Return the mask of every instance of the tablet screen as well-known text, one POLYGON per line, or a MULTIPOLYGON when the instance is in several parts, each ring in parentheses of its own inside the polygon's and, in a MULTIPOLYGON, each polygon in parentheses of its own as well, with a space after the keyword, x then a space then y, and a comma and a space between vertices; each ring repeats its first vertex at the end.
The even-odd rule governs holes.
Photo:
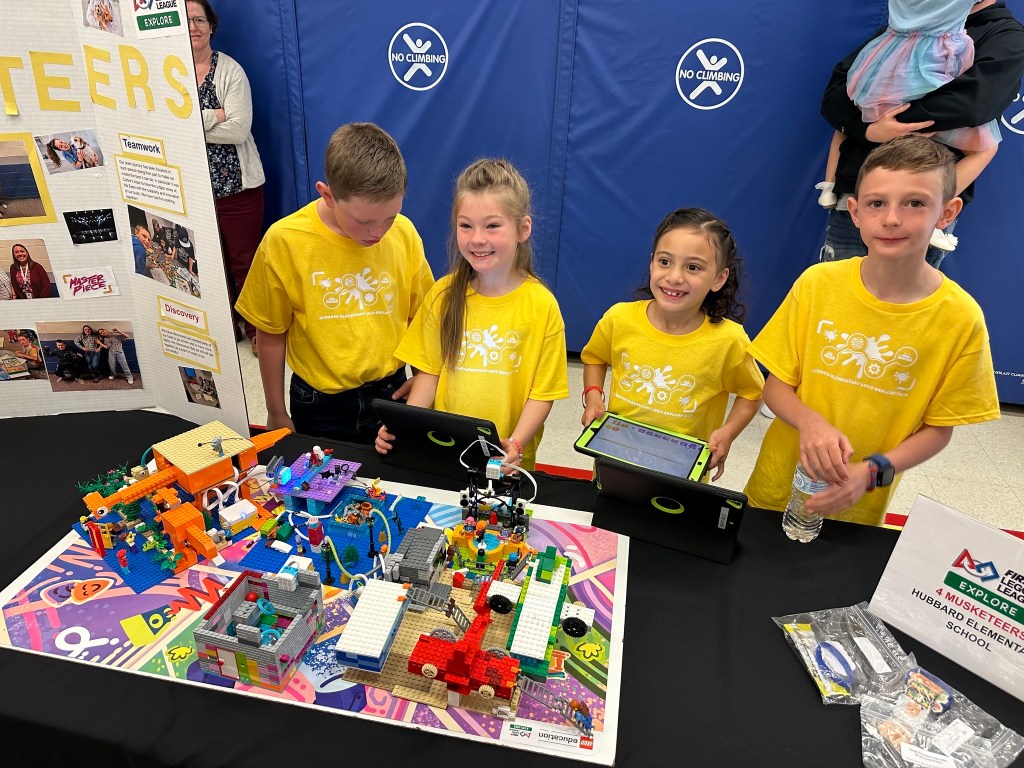
POLYGON ((614 416, 608 416, 600 428, 587 443, 588 449, 637 465, 682 478, 688 478, 704 448, 704 444, 654 430, 647 427, 622 420, 614 416))

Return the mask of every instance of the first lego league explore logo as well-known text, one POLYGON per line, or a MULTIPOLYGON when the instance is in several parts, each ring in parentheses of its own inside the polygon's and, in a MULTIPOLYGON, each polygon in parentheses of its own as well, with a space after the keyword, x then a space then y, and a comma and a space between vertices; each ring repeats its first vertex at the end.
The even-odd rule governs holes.
POLYGON ((934 596, 918 589, 912 589, 912 595, 950 617, 945 628, 970 643, 991 653, 993 642, 1024 656, 1024 574, 1009 570, 1001 575, 993 561, 979 561, 965 548, 953 561, 943 581, 944 586, 937 589, 934 596))

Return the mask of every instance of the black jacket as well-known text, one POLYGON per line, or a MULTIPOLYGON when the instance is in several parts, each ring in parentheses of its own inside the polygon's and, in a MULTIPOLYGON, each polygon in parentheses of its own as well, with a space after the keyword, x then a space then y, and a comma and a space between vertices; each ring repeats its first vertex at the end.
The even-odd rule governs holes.
MULTIPOLYGON (((930 129, 938 131, 981 125, 998 118, 1019 93, 1024 67, 1024 28, 1004 5, 1000 2, 969 15, 965 27, 975 46, 975 63, 956 79, 913 102, 907 110, 895 118, 901 122, 935 121, 930 129)), ((852 193, 860 167, 875 144, 865 138, 866 126, 859 109, 847 96, 847 74, 861 48, 883 32, 882 28, 836 65, 822 99, 821 115, 836 129, 848 137, 841 145, 835 188, 835 194, 852 193)), ((960 195, 967 204, 973 197, 973 184, 960 195)))

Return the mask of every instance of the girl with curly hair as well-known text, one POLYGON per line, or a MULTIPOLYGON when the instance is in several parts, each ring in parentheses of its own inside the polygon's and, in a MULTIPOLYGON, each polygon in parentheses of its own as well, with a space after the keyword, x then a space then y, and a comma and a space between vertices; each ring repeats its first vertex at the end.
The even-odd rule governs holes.
POLYGON ((736 243, 726 223, 701 208, 683 208, 668 214, 655 231, 647 278, 636 294, 637 301, 616 304, 604 314, 580 356, 584 363, 583 424, 588 425, 608 410, 625 417, 707 440, 713 456, 707 468, 716 470, 713 480, 720 478, 732 443, 756 413, 765 379, 748 351, 751 342, 741 325, 745 307, 737 300, 740 272, 736 243), (604 384, 609 365, 612 369, 610 392, 606 402, 604 384), (729 394, 737 396, 726 419, 729 394))

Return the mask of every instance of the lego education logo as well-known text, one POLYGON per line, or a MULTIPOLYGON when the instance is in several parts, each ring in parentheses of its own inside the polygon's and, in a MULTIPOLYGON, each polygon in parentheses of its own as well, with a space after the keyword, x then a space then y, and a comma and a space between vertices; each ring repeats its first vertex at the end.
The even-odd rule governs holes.
POLYGON ((1017 134, 1024 135, 1024 96, 1019 92, 1009 106, 1005 109, 1001 118, 1002 125, 1009 130, 1017 134))
POLYGON ((389 45, 388 54, 389 66, 394 77, 402 85, 414 91, 424 91, 434 88, 443 78, 447 69, 449 58, 447 45, 442 35, 434 28, 424 23, 414 22, 401 27, 394 35, 389 45))
POLYGON ((739 50, 729 41, 719 38, 708 38, 693 44, 680 58, 675 69, 675 85, 680 97, 690 106, 699 110, 712 110, 723 106, 733 99, 739 91, 744 77, 744 62, 739 50))

